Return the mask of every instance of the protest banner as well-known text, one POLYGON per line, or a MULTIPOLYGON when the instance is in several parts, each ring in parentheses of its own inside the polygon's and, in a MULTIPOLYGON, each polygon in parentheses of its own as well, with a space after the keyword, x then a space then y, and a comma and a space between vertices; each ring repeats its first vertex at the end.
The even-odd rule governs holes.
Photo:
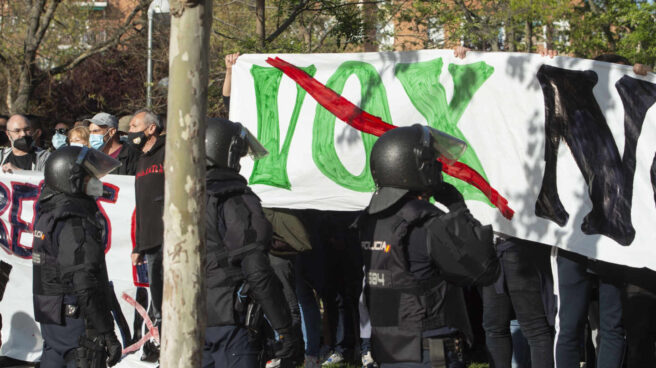
MULTIPOLYGON (((242 55, 234 67, 230 118, 247 126, 271 153, 261 161, 242 160, 242 172, 267 207, 310 208, 325 210, 360 210, 366 207, 375 187, 369 171, 368 158, 376 136, 359 132, 347 123, 378 134, 390 128, 378 124, 375 117, 395 126, 426 124, 467 141, 470 146, 460 162, 478 173, 489 189, 485 192, 459 179, 445 176, 445 180, 459 187, 472 211, 483 223, 492 223, 498 232, 567 249, 598 259, 630 266, 656 268, 656 235, 649 229, 656 215, 656 113, 652 107, 656 99, 656 75, 636 76, 629 67, 566 57, 546 58, 530 54, 470 52, 465 60, 455 59, 451 51, 429 50, 415 52, 308 55, 242 55), (347 107, 321 88, 323 84, 364 111, 347 107), (505 198, 513 216, 494 207, 492 203, 503 206, 505 198), (330 110, 318 105, 314 98, 319 98, 330 110), (358 120, 365 112, 374 116, 358 120), (347 116, 345 123, 334 116, 347 116), (295 66, 307 73, 297 73, 295 66)), ((3 319, 1 354, 30 362, 40 358, 42 343, 38 325, 33 319, 31 244, 36 202, 43 179, 42 173, 0 174, 0 258, 14 266, 0 309, 3 319)), ((97 200, 107 223, 106 257, 109 274, 126 320, 131 324, 135 310, 121 295, 134 296, 136 285, 146 285, 145 276, 130 265, 130 255, 134 241, 134 178, 109 175, 103 179, 108 196, 97 200)), ((126 367, 145 366, 135 353, 119 364, 126 367)))
POLYGON ((473 213, 483 222, 492 223, 498 232, 571 250, 593 258, 631 266, 656 269, 656 251, 652 250, 656 235, 649 229, 656 213, 654 143, 656 139, 656 115, 651 108, 656 100, 656 76, 635 76, 630 67, 567 57, 548 58, 533 54, 470 52, 465 60, 456 59, 449 50, 424 50, 411 52, 336 54, 241 55, 233 69, 230 119, 244 123, 270 151, 270 156, 253 164, 245 162, 242 171, 266 207, 307 208, 326 210, 359 210, 366 206, 375 187, 369 169, 369 155, 376 136, 360 132, 349 124, 373 132, 385 131, 384 123, 396 125, 427 124, 468 142, 469 148, 460 161, 475 171, 508 202, 507 206, 517 214, 513 218, 493 207, 494 197, 456 178, 445 177, 463 193, 473 213), (383 122, 380 127, 365 118, 361 124, 352 116, 360 114, 321 87, 325 86, 383 122), (346 123, 334 115, 345 117, 346 123))
MULTIPOLYGON (((0 260, 10 263, 13 267, 0 308, 3 320, 0 355, 26 361, 38 361, 42 350, 42 339, 38 323, 34 319, 32 292, 32 232, 35 221, 37 200, 43 181, 43 173, 22 171, 12 174, 0 174, 0 260)), ((105 221, 104 237, 106 260, 109 278, 112 283, 123 314, 131 327, 136 309, 121 297, 123 292, 134 297, 137 285, 146 285, 145 267, 139 270, 131 266, 130 257, 134 241, 134 212, 135 206, 134 177, 110 175, 103 178, 105 195, 97 201, 101 213, 105 221)), ((134 367, 139 357, 131 357, 119 366, 134 367)), ((125 339, 117 327, 116 334, 121 342, 125 339)))

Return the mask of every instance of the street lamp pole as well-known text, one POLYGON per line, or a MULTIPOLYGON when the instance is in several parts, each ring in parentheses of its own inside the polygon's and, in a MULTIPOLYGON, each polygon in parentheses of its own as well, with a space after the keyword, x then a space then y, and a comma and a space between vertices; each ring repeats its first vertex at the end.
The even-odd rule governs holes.
POLYGON ((153 20, 154 14, 167 14, 170 12, 169 7, 169 0, 153 0, 150 5, 147 13, 148 23, 147 57, 147 80, 146 103, 146 107, 150 109, 152 105, 152 95, 151 91, 152 87, 152 37, 153 20))

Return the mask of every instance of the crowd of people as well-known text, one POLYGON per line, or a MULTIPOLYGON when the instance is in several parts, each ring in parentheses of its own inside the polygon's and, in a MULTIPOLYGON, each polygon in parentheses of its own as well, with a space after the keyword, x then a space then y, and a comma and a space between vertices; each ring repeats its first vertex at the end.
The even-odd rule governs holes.
MULTIPOLYGON (((656 367, 656 318, 650 313, 656 306, 656 283, 653 271, 635 269, 598 261, 545 245, 496 233, 473 217, 459 191, 443 181, 440 159, 455 160, 451 146, 465 143, 422 125, 394 129, 379 138, 371 151, 371 170, 377 188, 366 210, 355 212, 263 208, 240 172, 240 159, 248 153, 265 153, 264 149, 243 125, 220 118, 208 118, 205 143, 207 175, 206 258, 207 313, 203 367, 315 367, 349 364, 371 367, 466 367, 471 361, 488 361, 491 367, 589 367, 615 368, 656 367)), ((44 338, 41 367, 111 366, 120 360, 120 345, 114 331, 106 267, 102 251, 95 198, 103 194, 97 183, 106 174, 135 175, 136 245, 130 259, 135 266, 146 267, 150 294, 149 313, 156 327, 166 334, 161 318, 163 275, 162 261, 166 119, 145 108, 120 119, 104 111, 71 124, 57 122, 50 131, 22 115, 0 118, 2 152, 0 163, 5 174, 25 170, 44 171, 45 185, 40 195, 33 247, 35 314, 44 338)), ((239 54, 226 55, 227 72, 223 92, 226 105, 230 103, 231 70, 239 54)), ((160 345, 153 339, 144 345, 141 359, 157 362, 160 345)), ((465 58, 467 50, 457 49, 455 54, 465 58)), ((624 59, 610 58, 611 62, 629 63, 624 59)))

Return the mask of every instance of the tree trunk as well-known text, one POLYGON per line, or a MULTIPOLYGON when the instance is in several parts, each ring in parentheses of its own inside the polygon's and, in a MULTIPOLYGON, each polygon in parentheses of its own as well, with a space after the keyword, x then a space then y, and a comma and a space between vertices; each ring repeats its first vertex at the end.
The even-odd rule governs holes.
POLYGON ((28 110, 28 103, 34 88, 33 85, 33 75, 35 71, 34 62, 30 65, 21 65, 17 91, 15 100, 11 103, 10 110, 10 114, 27 114, 28 110))
POLYGON ((164 223, 165 229, 163 254, 164 276, 161 364, 163 368, 200 367, 206 322, 205 293, 205 152, 204 145, 207 98, 209 42, 212 17, 212 0, 173 0, 171 4, 171 30, 169 68, 170 86, 168 90, 168 118, 165 169, 166 173, 164 223))
POLYGON ((546 31, 547 35, 546 40, 546 46, 548 50, 555 50, 554 37, 555 30, 553 22, 548 22, 546 31))
POLYGON ((505 38, 505 45, 504 49, 511 52, 516 52, 516 46, 515 41, 516 39, 515 24, 513 19, 510 15, 506 21, 505 28, 506 33, 505 38))
POLYGON ((265 48, 266 39, 265 16, 265 0, 256 0, 256 31, 257 35, 260 40, 261 47, 265 48))
POLYGON ((377 22, 377 14, 378 8, 376 3, 366 3, 362 5, 362 12, 364 25, 365 29, 364 32, 365 36, 364 43, 364 52, 374 52, 378 51, 377 38, 377 32, 376 28, 377 22))
POLYGON ((37 52, 57 8, 61 0, 39 0, 32 3, 28 16, 27 32, 24 42, 24 51, 22 57, 22 63, 20 67, 16 98, 11 104, 10 113, 17 113, 26 114, 28 109, 28 103, 34 88, 36 73, 37 73, 36 62, 37 52))
POLYGON ((527 20, 525 23, 525 27, 526 47, 526 52, 530 53, 531 51, 532 53, 533 43, 533 25, 531 20, 527 20))

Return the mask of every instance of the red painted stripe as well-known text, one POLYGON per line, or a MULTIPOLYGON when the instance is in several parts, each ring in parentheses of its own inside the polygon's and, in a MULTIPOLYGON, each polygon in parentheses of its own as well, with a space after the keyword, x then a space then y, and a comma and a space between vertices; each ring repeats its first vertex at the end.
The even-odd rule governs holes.
POLYGON ((129 346, 122 350, 122 355, 128 354, 138 350, 152 337, 159 345, 160 342, 158 328, 154 326, 146 310, 133 298, 126 293, 122 292, 122 297, 126 302, 136 309, 145 322, 148 330, 148 333, 143 336, 139 341, 129 346))
MULTIPOLYGON (((267 58, 266 62, 279 69, 298 84, 322 106, 332 113, 338 118, 360 131, 377 136, 397 127, 385 122, 377 116, 371 115, 321 83, 300 69, 280 58, 267 58)), ((478 173, 466 164, 460 162, 450 165, 443 162, 443 172, 468 183, 480 190, 501 212, 504 217, 512 219, 514 212, 508 205, 508 201, 502 196, 478 173)))

